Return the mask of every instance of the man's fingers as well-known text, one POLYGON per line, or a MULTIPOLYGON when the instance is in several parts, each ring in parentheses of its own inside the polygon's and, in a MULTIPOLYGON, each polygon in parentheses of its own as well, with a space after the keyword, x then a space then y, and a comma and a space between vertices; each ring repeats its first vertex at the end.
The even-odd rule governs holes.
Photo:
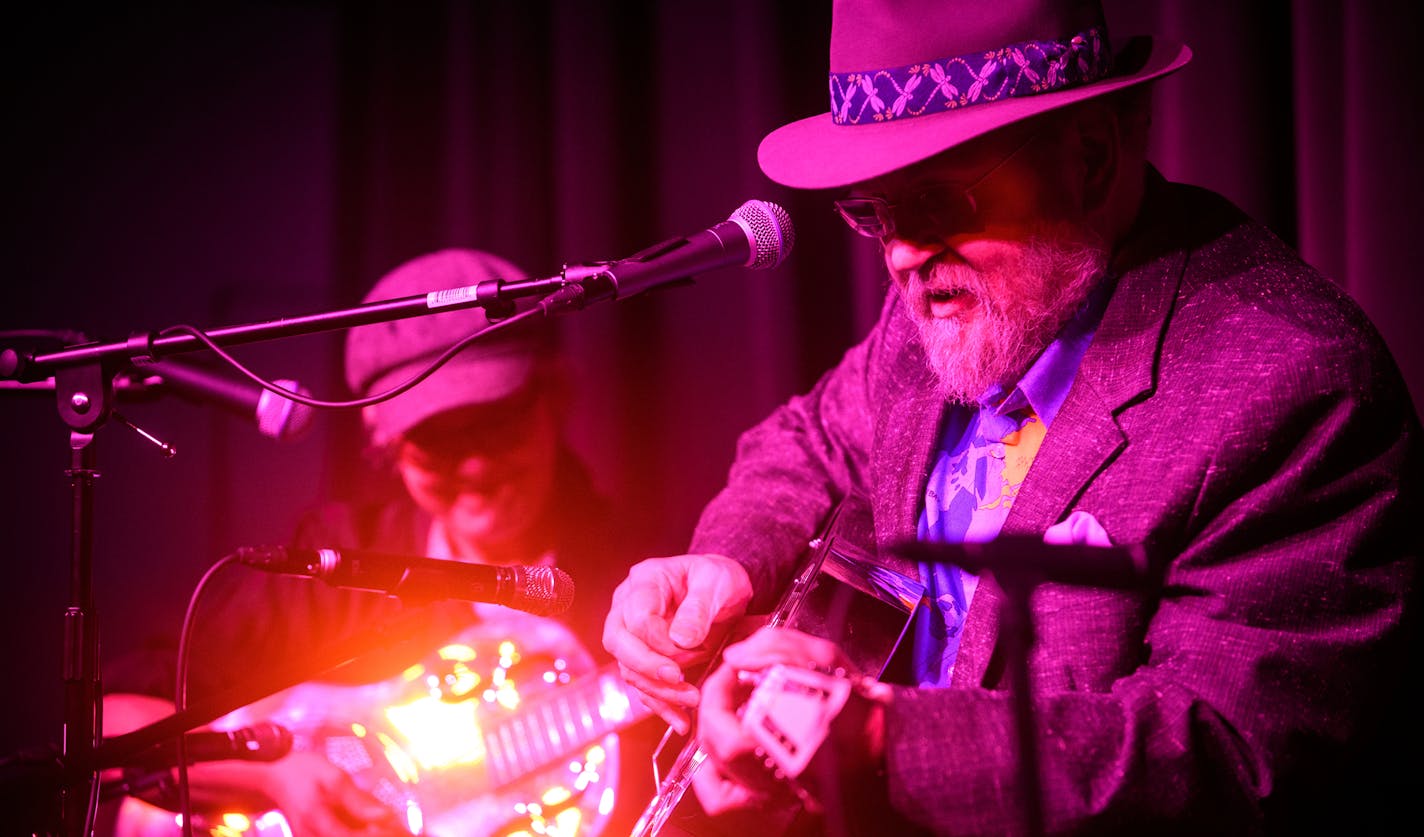
POLYGON ((698 699, 698 690, 689 684, 683 683, 675 687, 666 685, 660 681, 650 680, 634 670, 622 667, 622 677, 639 692, 641 702, 681 735, 687 735, 691 728, 691 709, 696 706, 698 699))
POLYGON ((620 600, 615 602, 607 624, 628 632, 648 648, 668 659, 684 650, 669 637, 669 615, 664 597, 650 586, 641 585, 632 589, 620 600))
POLYGON ((675 661, 654 649, 638 634, 621 624, 621 620, 610 619, 604 631, 603 643, 607 651, 624 666, 654 677, 660 677, 671 682, 677 682, 681 680, 680 670, 675 661))
POLYGON ((724 556, 701 555, 651 559, 636 564, 615 591, 603 632, 603 646, 618 660, 625 680, 648 697, 645 704, 682 734, 690 730, 690 710, 698 706, 698 688, 686 682, 684 667, 706 660, 710 653, 706 645, 713 630, 743 613, 751 597, 751 585, 744 568, 724 556))
POLYGON ((758 756, 756 741, 744 728, 738 712, 753 688, 738 677, 739 672, 731 666, 722 665, 703 684, 702 699, 698 709, 698 738, 708 757, 702 772, 711 772, 720 778, 698 794, 700 800, 711 802, 720 809, 744 807, 753 800, 765 798, 778 791, 778 782, 758 756))
MULTIPOLYGON (((707 566, 705 557, 683 556, 678 558, 652 559, 633 566, 627 579, 615 591, 608 625, 619 624, 656 652, 671 659, 686 658, 689 650, 698 651, 727 604, 729 584, 724 577, 731 573, 727 566, 714 562, 707 566)), ((730 588, 737 588, 734 578, 730 588)))
POLYGON ((728 811, 745 809, 764 799, 764 795, 756 793, 750 788, 728 775, 723 773, 717 765, 709 763, 693 774, 692 782, 694 793, 705 812, 714 816, 728 811))
POLYGON ((689 708, 695 707, 699 700, 697 687, 685 682, 670 684, 663 680, 650 678, 640 672, 625 666, 620 666, 620 670, 625 681, 641 692, 663 702, 689 708))
POLYGON ((744 613, 751 598, 751 586, 744 569, 730 559, 720 556, 699 556, 688 572, 686 594, 674 613, 669 632, 671 639, 684 649, 702 649, 714 627, 744 613))
POLYGON ((750 688, 738 680, 736 670, 727 665, 721 665, 704 682, 698 711, 699 737, 710 756, 716 761, 724 765, 754 749, 755 744, 744 731, 737 712, 750 688))
POLYGON ((740 670, 759 670, 777 663, 791 664, 809 668, 830 669, 838 667, 850 669, 849 662, 837 645, 826 640, 787 628, 767 627, 759 630, 741 642, 728 646, 722 655, 727 664, 740 670))
POLYGON ((385 833, 392 833, 392 829, 401 829, 404 824, 397 816, 395 811, 368 793, 353 785, 341 789, 339 800, 339 809, 341 817, 350 825, 355 827, 378 828, 385 833))
POLYGON ((683 649, 699 649, 705 641, 712 625, 711 612, 711 604, 705 596, 690 593, 677 610, 670 627, 669 634, 671 640, 683 649))
POLYGON ((651 681, 637 672, 625 667, 620 667, 623 678, 639 692, 638 696, 642 704, 682 735, 686 735, 691 727, 691 714, 689 710, 696 705, 698 694, 696 688, 684 683, 680 688, 667 686, 658 681, 651 681))
POLYGON ((680 735, 686 736, 691 728, 691 715, 687 710, 640 692, 638 696, 641 703, 671 727, 680 735))

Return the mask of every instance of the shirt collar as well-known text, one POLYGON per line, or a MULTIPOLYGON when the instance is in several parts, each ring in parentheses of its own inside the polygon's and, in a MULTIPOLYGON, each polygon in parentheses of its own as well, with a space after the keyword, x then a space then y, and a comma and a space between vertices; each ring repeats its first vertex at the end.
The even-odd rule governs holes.
MULTIPOLYGON (((440 518, 432 518, 426 541, 426 557, 444 560, 461 561, 467 560, 457 556, 452 548, 447 529, 440 518)), ((535 566, 555 566, 555 553, 551 550, 545 552, 529 564, 535 566)))
POLYGON ((1066 398, 1079 366, 1100 322, 1116 278, 1109 276, 1099 283, 1089 294, 1073 317, 1063 327, 1056 338, 1047 346, 1014 386, 1005 395, 1005 386, 994 385, 978 399, 981 414, 987 416, 1004 416, 1029 407, 1049 428, 1066 398))

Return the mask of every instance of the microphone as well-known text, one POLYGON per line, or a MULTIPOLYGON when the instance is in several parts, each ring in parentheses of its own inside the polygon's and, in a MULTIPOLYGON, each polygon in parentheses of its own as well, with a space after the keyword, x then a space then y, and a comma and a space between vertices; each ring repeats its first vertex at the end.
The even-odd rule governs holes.
POLYGON ((737 265, 755 269, 775 268, 785 261, 794 244, 795 232, 790 217, 781 206, 767 201, 749 200, 736 209, 727 220, 687 237, 672 239, 653 246, 623 260, 566 266, 564 280, 583 288, 584 302, 626 298, 664 285, 688 281, 696 274, 719 268, 737 265))
MULTIPOLYGON (((238 759, 248 761, 270 762, 283 758, 293 747, 293 736, 289 729, 274 722, 262 722, 252 726, 228 731, 208 731, 187 733, 183 736, 187 763, 238 759)), ((178 763, 178 742, 174 739, 167 739, 145 750, 133 759, 132 767, 156 770, 170 768, 178 763)))
MULTIPOLYGON (((214 403, 245 417, 256 420, 259 432, 272 439, 283 440, 295 439, 305 433, 311 425, 314 411, 309 405, 301 404, 248 381, 229 378, 195 366, 169 360, 134 367, 147 379, 156 376, 160 385, 189 398, 214 403)), ((308 390, 293 380, 275 380, 276 385, 305 396, 311 395, 308 390)))
POLYGON ((413 557, 355 550, 289 548, 281 545, 241 548, 236 556, 239 562, 264 571, 320 579, 333 586, 374 591, 421 603, 444 599, 494 603, 542 616, 554 616, 568 611, 576 592, 572 578, 560 568, 540 566, 496 566, 421 557, 413 557))

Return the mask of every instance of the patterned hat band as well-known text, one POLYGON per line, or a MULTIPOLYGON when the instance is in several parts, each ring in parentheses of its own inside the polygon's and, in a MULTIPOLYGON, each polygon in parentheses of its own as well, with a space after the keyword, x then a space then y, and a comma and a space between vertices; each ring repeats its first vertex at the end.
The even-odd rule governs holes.
POLYGON ((1111 71, 1111 53, 1106 49, 1103 29, 1095 27, 1076 34, 1065 41, 1024 41, 999 49, 888 69, 831 74, 829 80, 832 118, 837 125, 871 124, 923 115, 1001 100, 1069 88, 1099 80, 1111 71))

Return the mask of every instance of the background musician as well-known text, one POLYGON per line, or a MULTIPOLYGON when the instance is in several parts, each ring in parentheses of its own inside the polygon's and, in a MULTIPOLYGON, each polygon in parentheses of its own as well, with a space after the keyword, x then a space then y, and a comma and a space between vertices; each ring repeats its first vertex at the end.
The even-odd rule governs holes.
MULTIPOLYGON (((307 547, 335 547, 499 565, 555 565, 567 571, 578 585, 572 609, 557 621, 498 606, 446 600, 424 607, 417 636, 322 677, 322 681, 236 712, 227 725, 242 726, 275 711, 278 719, 331 715, 336 723, 361 720, 364 689, 378 702, 364 707, 365 715, 380 719, 383 699, 409 703, 412 695, 387 688, 408 667, 421 662, 437 679, 457 670, 481 679, 470 694, 497 714, 499 701, 526 700, 550 685, 530 678, 546 668, 567 680, 589 674, 603 657, 597 641, 610 590, 626 564, 623 525, 561 436, 569 385, 558 348, 547 329, 537 327, 479 339, 411 391, 363 409, 370 453, 397 482, 370 502, 334 502, 305 516, 294 542, 307 547), (437 648, 472 648, 476 658, 432 660, 437 648), (513 666, 498 660, 504 640, 517 650, 513 666)), ((395 621, 410 607, 380 593, 336 588, 310 579, 230 569, 200 609, 191 651, 190 702, 228 689, 244 672, 302 663, 325 644, 395 621)), ((213 762, 191 768, 195 802, 275 808, 291 822, 294 834, 407 833, 410 824, 327 759, 314 752, 296 752, 274 763, 213 762)), ((390 389, 422 370, 451 345, 489 325, 482 309, 472 308, 352 329, 346 344, 345 373, 351 392, 360 398, 390 389)), ((472 285, 485 280, 525 278, 514 265, 489 253, 451 249, 423 255, 392 270, 368 292, 366 302, 472 285)), ((624 833, 652 792, 646 747, 624 745, 617 801, 610 821, 596 794, 585 802, 579 833, 624 833)), ((503 833, 501 823, 520 819, 497 803, 463 799, 459 781, 445 791, 450 809, 422 811, 426 826, 451 834, 503 833)), ((131 692, 171 695, 172 667, 166 658, 121 661, 108 683, 131 692)), ((106 700, 110 734, 140 722, 153 703, 128 693, 106 700)), ((120 833, 141 832, 140 817, 124 815, 120 833)), ((452 700, 448 678, 440 700, 452 700)), ((171 813, 146 819, 173 823, 171 813)), ((468 782, 469 796, 478 796, 478 783, 468 782)))

